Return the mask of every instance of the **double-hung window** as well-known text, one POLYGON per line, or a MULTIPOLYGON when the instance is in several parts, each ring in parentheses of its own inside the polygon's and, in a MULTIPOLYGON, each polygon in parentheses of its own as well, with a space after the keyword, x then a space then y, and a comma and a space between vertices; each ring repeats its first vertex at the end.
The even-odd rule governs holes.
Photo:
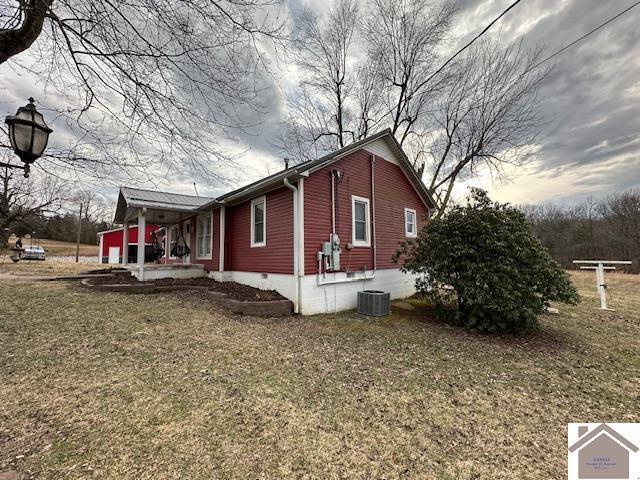
POLYGON ((197 259, 212 259, 212 214, 198 216, 196 232, 197 240, 197 259))
POLYGON ((405 236, 411 238, 417 237, 417 217, 415 209, 404 208, 405 222, 405 236))
POLYGON ((371 245, 370 230, 370 208, 369 199, 364 197, 352 196, 352 219, 353 245, 356 247, 368 247, 371 245))
POLYGON ((255 199, 251 201, 251 247, 262 247, 266 246, 266 197, 264 196, 255 199))

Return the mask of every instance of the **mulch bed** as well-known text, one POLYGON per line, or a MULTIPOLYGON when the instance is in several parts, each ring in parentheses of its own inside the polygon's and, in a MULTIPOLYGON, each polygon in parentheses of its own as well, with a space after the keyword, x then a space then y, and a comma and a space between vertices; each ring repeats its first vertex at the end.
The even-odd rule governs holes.
POLYGON ((139 282, 133 277, 121 275, 107 277, 99 277, 91 278, 89 285, 131 285, 131 289, 126 290, 131 293, 147 293, 147 289, 151 285, 159 287, 176 287, 176 290, 190 286, 199 287, 206 287, 208 290, 226 294, 228 298, 240 301, 270 301, 287 300, 275 290, 262 290, 233 282, 218 282, 212 279, 203 277, 188 279, 172 279, 168 278, 145 282, 139 282), (140 287, 140 291, 136 291, 136 287, 140 287))

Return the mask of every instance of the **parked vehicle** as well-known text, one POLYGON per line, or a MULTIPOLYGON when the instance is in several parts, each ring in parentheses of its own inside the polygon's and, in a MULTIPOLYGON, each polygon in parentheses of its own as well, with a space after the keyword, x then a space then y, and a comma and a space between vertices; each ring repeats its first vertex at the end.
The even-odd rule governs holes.
POLYGON ((40 260, 44 261, 46 257, 45 249, 41 246, 25 246, 22 253, 21 258, 23 260, 40 260))

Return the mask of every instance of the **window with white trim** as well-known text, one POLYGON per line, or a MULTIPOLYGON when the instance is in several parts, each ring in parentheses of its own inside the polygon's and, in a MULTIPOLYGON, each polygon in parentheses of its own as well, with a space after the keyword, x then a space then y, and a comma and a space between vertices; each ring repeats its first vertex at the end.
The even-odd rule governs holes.
POLYGON ((371 244, 370 232, 371 228, 370 223, 370 208, 369 199, 364 197, 352 196, 352 230, 353 244, 354 246, 369 247, 371 244))
POLYGON ((211 214, 203 215, 197 217, 196 234, 197 258, 200 259, 212 259, 212 212, 211 214))
POLYGON ((417 215, 415 209, 404 208, 405 222, 405 236, 414 238, 417 237, 417 215))
POLYGON ((251 247, 262 247, 266 246, 266 197, 264 196, 251 200, 251 247))

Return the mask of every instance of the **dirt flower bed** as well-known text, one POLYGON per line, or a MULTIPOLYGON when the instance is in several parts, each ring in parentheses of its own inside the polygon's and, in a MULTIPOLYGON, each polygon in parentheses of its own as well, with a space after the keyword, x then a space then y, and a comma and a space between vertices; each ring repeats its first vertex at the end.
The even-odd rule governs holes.
POLYGON ((218 282, 212 279, 208 278, 176 279, 163 279, 146 282, 139 282, 133 277, 121 275, 116 275, 112 277, 98 277, 90 279, 89 285, 131 285, 131 290, 126 290, 134 293, 144 293, 148 290, 149 286, 162 287, 176 287, 176 289, 182 289, 188 286, 201 287, 205 287, 209 290, 225 294, 230 299, 247 302, 252 301, 272 301, 287 300, 275 290, 262 290, 233 282, 218 282), (140 291, 137 292, 136 287, 140 287, 140 291))

